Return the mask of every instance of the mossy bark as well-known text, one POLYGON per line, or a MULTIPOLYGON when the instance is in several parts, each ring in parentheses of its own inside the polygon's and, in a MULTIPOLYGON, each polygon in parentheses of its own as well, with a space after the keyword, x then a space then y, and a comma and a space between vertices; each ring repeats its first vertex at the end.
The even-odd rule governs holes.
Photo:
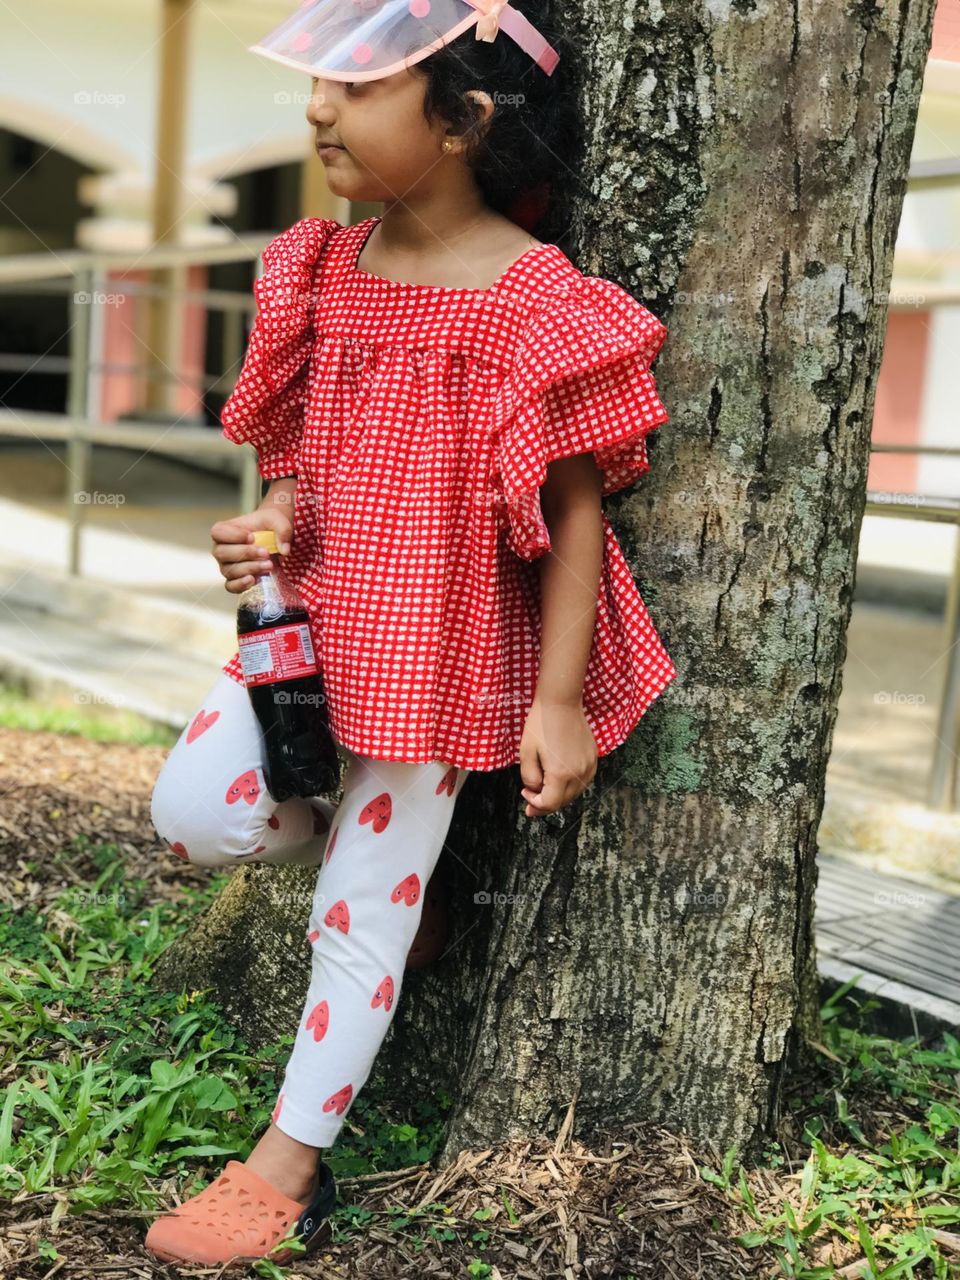
POLYGON ((154 983, 166 989, 208 990, 249 1044, 257 1047, 296 1030, 309 982, 311 952, 305 936, 318 869, 305 867, 277 867, 249 864, 238 868, 210 908, 161 956, 154 967, 154 983))
MULTIPOLYGON (((817 1027, 813 908, 818 824, 845 652, 893 253, 935 0, 905 0, 897 6, 767 3, 639 5, 616 0, 564 4, 582 59, 586 154, 567 184, 580 269, 615 279, 664 319, 671 333, 655 372, 672 420, 651 437, 651 474, 606 507, 654 619, 681 674, 622 747, 604 759, 588 795, 554 818, 530 823, 522 815, 519 769, 473 775, 464 788, 440 867, 451 897, 452 946, 440 963, 408 977, 378 1064, 398 1101, 445 1088, 455 1102, 444 1161, 463 1148, 557 1128, 575 1098, 576 1133, 641 1117, 682 1128, 701 1140, 749 1149, 777 1122, 783 1077, 817 1027)), ((275 1032, 298 1017, 309 963, 301 934, 270 894, 303 881, 305 925, 314 873, 247 868, 182 946, 164 973, 213 983, 244 1031, 275 1032)))

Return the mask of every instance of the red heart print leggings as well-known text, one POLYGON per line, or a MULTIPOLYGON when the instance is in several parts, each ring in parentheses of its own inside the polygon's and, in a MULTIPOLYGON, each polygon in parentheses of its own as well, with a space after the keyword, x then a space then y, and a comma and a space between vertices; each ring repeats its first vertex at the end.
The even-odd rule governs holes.
POLYGON ((280 865, 300 864, 320 867, 306 937, 312 952, 311 978, 304 1008, 273 1115, 274 1124, 289 1136, 315 1147, 333 1145, 349 1107, 367 1079, 399 998, 407 956, 420 924, 423 891, 442 850, 458 795, 470 771, 441 762, 421 763, 392 762, 360 756, 339 745, 347 760, 342 798, 336 806, 324 797, 273 801, 264 783, 262 736, 245 687, 222 672, 164 762, 152 793, 151 816, 159 836, 182 859, 205 866, 224 867, 255 861, 280 865))

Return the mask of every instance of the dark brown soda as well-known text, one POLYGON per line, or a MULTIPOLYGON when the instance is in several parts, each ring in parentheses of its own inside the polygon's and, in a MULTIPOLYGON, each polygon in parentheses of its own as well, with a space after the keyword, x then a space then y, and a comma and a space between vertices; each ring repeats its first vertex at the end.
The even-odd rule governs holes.
MULTIPOLYGON (((329 726, 326 699, 322 678, 318 669, 313 674, 246 686, 252 706, 260 726, 264 749, 264 769, 266 785, 271 796, 279 802, 294 797, 309 797, 331 793, 339 784, 340 772, 336 743, 329 726)), ((237 636, 299 624, 309 626, 309 616, 305 608, 285 605, 279 611, 274 604, 265 610, 262 599, 249 603, 244 600, 237 612, 237 636)))

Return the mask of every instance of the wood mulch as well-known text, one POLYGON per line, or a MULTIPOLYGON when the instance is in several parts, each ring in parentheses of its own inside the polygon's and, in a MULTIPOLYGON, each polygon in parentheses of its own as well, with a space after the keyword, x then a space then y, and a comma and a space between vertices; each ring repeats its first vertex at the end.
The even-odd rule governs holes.
MULTIPOLYGON (((589 1150, 578 1141, 527 1140, 480 1152, 466 1152, 442 1174, 426 1166, 339 1181, 339 1198, 374 1215, 361 1230, 290 1267, 290 1274, 307 1277, 375 1277, 379 1280, 404 1280, 424 1276, 462 1280, 470 1260, 481 1258, 491 1266, 490 1280, 612 1280, 631 1276, 662 1280, 728 1280, 779 1275, 770 1250, 749 1251, 733 1243, 733 1236, 750 1227, 697 1172, 698 1156, 683 1139, 662 1130, 639 1131, 633 1126, 620 1138, 589 1150), (388 1208, 421 1209, 439 1200, 453 1212, 425 1211, 415 1232, 387 1230, 388 1208), (458 1241, 422 1240, 426 1224, 445 1230, 451 1217, 465 1222, 458 1241), (489 1232, 489 1243, 481 1255, 469 1238, 478 1227, 489 1232), (471 1221, 474 1211, 490 1209, 489 1218, 471 1221)), ((220 1274, 221 1268, 177 1266, 156 1261, 141 1248, 145 1224, 135 1214, 118 1209, 62 1217, 53 1231, 49 1222, 54 1196, 29 1197, 0 1211, 0 1274, 25 1280, 51 1276, 207 1276, 220 1274), (52 1241, 64 1260, 60 1267, 36 1259, 39 1238, 52 1241)))
MULTIPOLYGON (((290 1274, 311 1277, 458 1277, 468 1277, 467 1264, 480 1257, 491 1266, 490 1280, 625 1280, 629 1278, 725 1280, 782 1275, 771 1248, 747 1250, 733 1239, 756 1226, 698 1174, 701 1164, 718 1168, 717 1157, 695 1149, 684 1137, 660 1128, 628 1126, 585 1143, 571 1138, 572 1109, 558 1135, 464 1153, 445 1171, 426 1166, 339 1181, 340 1200, 373 1214, 365 1226, 291 1267, 290 1274), (418 1210, 440 1230, 459 1218, 458 1240, 424 1239, 423 1228, 388 1229, 399 1207, 418 1210), (470 1236, 478 1229, 490 1234, 482 1254, 470 1236), (424 1209, 439 1200, 453 1212, 424 1209), (488 1218, 472 1219, 476 1210, 491 1210, 488 1218)), ((187 880, 202 883, 208 874, 164 851, 149 820, 149 796, 166 749, 94 742, 68 735, 0 729, 0 899, 41 908, 86 871, 82 855, 71 862, 58 855, 69 835, 117 843, 129 861, 131 873, 144 878, 159 897, 177 898, 187 880), (30 870, 27 859, 50 872, 30 870)), ((154 1260, 141 1246, 147 1223, 141 1214, 119 1207, 71 1215, 68 1192, 36 1195, 23 1192, 0 1206, 0 1275, 14 1279, 219 1275, 220 1268, 179 1267, 154 1260), (38 1243, 52 1241, 61 1256, 54 1263, 38 1256, 38 1243)), ((799 1210, 799 1172, 753 1170, 749 1182, 758 1203, 776 1213, 785 1197, 799 1210)), ((165 1208, 177 1204, 177 1181, 165 1179, 158 1187, 165 1208)), ((825 1243, 823 1261, 833 1266, 851 1262, 859 1251, 836 1257, 825 1243)))
MULTIPOLYGON (((159 843, 150 818, 150 799, 153 783, 167 753, 166 748, 94 741, 77 735, 27 731, 0 727, 0 869, 15 868, 18 858, 37 860, 56 854, 74 836, 86 836, 95 842, 114 843, 134 859, 131 869, 136 874, 152 875, 151 861, 156 861, 159 843)), ((55 895, 63 886, 53 882, 43 886, 55 895)), ((190 870, 181 863, 177 871, 190 870)))

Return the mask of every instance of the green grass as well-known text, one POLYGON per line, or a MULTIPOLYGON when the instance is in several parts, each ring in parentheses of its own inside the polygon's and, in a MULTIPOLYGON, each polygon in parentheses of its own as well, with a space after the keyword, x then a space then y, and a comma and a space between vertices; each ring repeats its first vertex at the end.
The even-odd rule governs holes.
MULTIPOLYGON (((201 890, 183 889, 176 902, 149 903, 146 883, 135 878, 114 845, 94 846, 79 837, 44 868, 45 878, 58 873, 58 863, 94 867, 89 883, 70 886, 46 909, 0 907, 0 1099, 0 1194, 7 1199, 23 1191, 67 1194, 70 1214, 112 1205, 153 1210, 159 1207, 150 1182, 175 1176, 183 1199, 198 1192, 229 1158, 244 1159, 270 1119, 293 1036, 254 1053, 230 1030, 209 992, 157 993, 148 985, 155 959, 223 887, 230 873, 214 874, 201 890)), ((824 1280, 834 1272, 812 1265, 813 1247, 828 1236, 850 1240, 869 1261, 871 1280, 950 1276, 948 1256, 930 1233, 959 1223, 960 1043, 948 1035, 937 1051, 865 1034, 850 1023, 851 1009, 842 990, 824 1006, 824 1086, 793 1100, 792 1111, 808 1152, 800 1183, 800 1205, 759 1206, 749 1170, 729 1151, 722 1171, 700 1170, 756 1223, 741 1243, 775 1247, 784 1277, 824 1280), (905 1119, 878 1140, 854 1116, 873 1100, 877 1110, 905 1119), (886 1238, 876 1235, 881 1222, 892 1227, 886 1238)), ((337 1146, 325 1155, 338 1177, 400 1167, 431 1159, 441 1142, 451 1100, 443 1095, 421 1103, 408 1124, 392 1123, 376 1101, 382 1082, 375 1072, 350 1114, 337 1146)), ((333 1216, 336 1238, 366 1231, 372 1222, 411 1241, 454 1241, 481 1255, 489 1239, 482 1212, 461 1220, 440 1202, 415 1213, 397 1209, 375 1215, 347 1202, 333 1216)), ((287 1274, 265 1259, 254 1267, 265 1278, 287 1274)), ((477 1256, 467 1270, 478 1279, 489 1274, 488 1264, 477 1256)), ((782 1174, 783 1156, 772 1147, 765 1163, 782 1174)), ((56 1262, 55 1244, 44 1241, 41 1256, 56 1262)))
POLYGON ((26 730, 37 730, 83 736, 92 740, 172 747, 180 734, 170 727, 156 724, 134 713, 112 708, 107 704, 95 702, 90 695, 79 693, 74 696, 62 695, 42 699, 30 696, 20 686, 0 682, 0 726, 26 730))
MULTIPOLYGON (((77 838, 56 859, 70 865, 81 855, 98 869, 89 884, 67 888, 46 912, 0 905, 0 1084, 0 1196, 68 1190, 71 1213, 112 1205, 158 1208, 150 1180, 179 1173, 183 1199, 198 1192, 229 1158, 245 1159, 270 1119, 294 1036, 287 1034, 270 1047, 252 1052, 226 1024, 218 1005, 203 992, 158 993, 149 986, 152 962, 225 885, 230 873, 213 874, 202 890, 185 890, 179 902, 146 905, 146 883, 131 876, 117 848, 77 838)), ((442 1139, 450 1098, 423 1101, 414 1110, 414 1124, 392 1124, 376 1106, 379 1079, 375 1073, 355 1103, 339 1144, 324 1155, 337 1177, 401 1167, 431 1159, 442 1139)), ((406 1229, 414 1216, 427 1234, 470 1229, 471 1223, 453 1225, 440 1206, 429 1206, 420 1215, 409 1215, 398 1229, 406 1229)), ((332 1219, 341 1233, 363 1229, 372 1215, 347 1204, 332 1219)), ((266 1260, 258 1265, 265 1276, 284 1274, 266 1260)))
MULTIPOLYGON (((758 1225, 739 1239, 745 1246, 774 1245, 784 1274, 797 1280, 833 1280, 834 1268, 809 1265, 809 1243, 834 1235, 856 1246, 866 1265, 865 1280, 893 1280, 921 1275, 943 1280, 960 1276, 960 1255, 937 1244, 934 1231, 953 1231, 960 1222, 960 1040, 945 1032, 941 1047, 932 1049, 863 1032, 857 1024, 879 1004, 870 998, 856 1005, 847 998, 856 981, 841 986, 822 1006, 824 1058, 829 1062, 829 1088, 792 1100, 809 1151, 799 1181, 800 1211, 785 1201, 776 1213, 761 1212, 734 1147, 726 1152, 722 1173, 701 1168, 701 1176, 719 1185, 758 1225), (872 1140, 854 1115, 853 1098, 861 1110, 869 1112, 871 1098, 884 1113, 902 1112, 917 1119, 895 1127, 882 1141, 872 1140), (828 1128, 833 1136, 829 1146, 819 1136, 828 1128)), ((767 1167, 783 1165, 782 1157, 775 1146, 767 1151, 767 1167)))

